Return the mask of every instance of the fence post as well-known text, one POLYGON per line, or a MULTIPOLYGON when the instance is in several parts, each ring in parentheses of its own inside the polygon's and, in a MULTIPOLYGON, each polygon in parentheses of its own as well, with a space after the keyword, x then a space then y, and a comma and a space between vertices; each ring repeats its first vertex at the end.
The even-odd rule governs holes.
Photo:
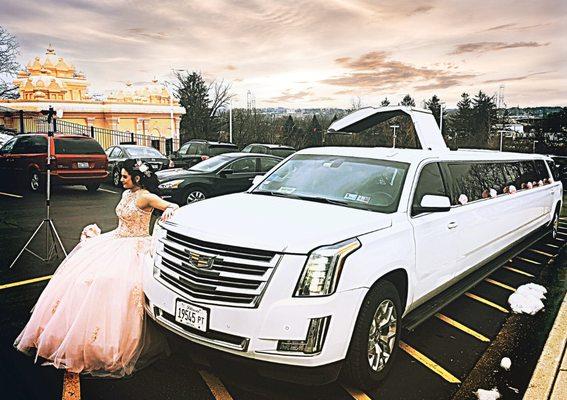
POLYGON ((53 132, 57 132, 57 125, 56 121, 57 121, 54 117, 53 122, 53 132))
POLYGON ((20 133, 23 134, 25 133, 24 120, 24 112, 23 110, 19 110, 20 126, 20 133))
POLYGON ((131 141, 133 144, 134 142, 134 132, 130 132, 131 138, 130 142, 131 141))
POLYGON ((94 138, 95 133, 94 130, 94 126, 91 126, 90 129, 90 133, 92 138, 94 138))

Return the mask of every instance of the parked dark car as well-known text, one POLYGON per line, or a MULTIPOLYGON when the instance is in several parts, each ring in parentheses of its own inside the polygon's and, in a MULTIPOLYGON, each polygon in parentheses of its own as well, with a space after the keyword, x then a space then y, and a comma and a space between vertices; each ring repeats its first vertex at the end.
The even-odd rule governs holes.
MULTIPOLYGON (((89 191, 96 191, 100 185, 108 176, 107 168, 108 160, 104 151, 97 141, 87 136, 55 134, 51 139, 51 157, 52 169, 51 176, 53 185, 85 185, 89 191)), ((48 134, 21 134, 11 139, 0 148, 0 179, 4 185, 12 187, 24 183, 30 191, 40 191, 45 184, 48 134)))
POLYGON ((280 157, 285 158, 297 151, 294 148, 290 146, 274 144, 263 144, 253 143, 255 144, 250 144, 243 149, 242 152, 256 153, 261 154, 268 154, 280 157))
POLYGON ((245 191, 250 187, 255 176, 264 174, 280 162, 283 158, 267 155, 244 153, 229 153, 216 156, 202 162, 188 170, 182 169, 172 169, 158 172, 157 176, 160 182, 159 187, 161 197, 181 205, 187 204, 207 198, 232 193, 245 191))
POLYGON ((238 151, 238 147, 232 143, 216 142, 195 139, 183 144, 178 151, 173 152, 170 158, 173 162, 175 168, 190 168, 195 165, 214 156, 230 152, 234 152, 238 151))
POLYGON ((133 145, 119 145, 109 147, 106 151, 108 158, 108 171, 114 185, 115 187, 121 187, 120 178, 122 165, 125 160, 130 159, 139 159, 151 165, 154 171, 159 171, 168 168, 174 164, 156 149, 152 147, 133 145))

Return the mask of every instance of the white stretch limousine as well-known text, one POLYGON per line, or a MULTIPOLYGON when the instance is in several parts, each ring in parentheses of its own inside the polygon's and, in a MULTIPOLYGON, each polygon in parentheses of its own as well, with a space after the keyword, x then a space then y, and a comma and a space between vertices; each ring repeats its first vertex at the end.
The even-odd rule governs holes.
POLYGON ((485 151, 449 151, 430 112, 403 107, 366 108, 333 123, 331 131, 357 132, 391 117, 406 113, 413 121, 420 149, 330 147, 304 149, 292 155, 254 183, 247 192, 210 199, 180 208, 170 222, 156 226, 154 234, 154 255, 144 274, 147 313, 160 325, 192 341, 245 358, 254 359, 261 373, 271 375, 280 370, 282 378, 300 381, 306 371, 316 372, 321 381, 335 380, 340 375, 362 388, 374 385, 386 375, 396 355, 401 327, 412 328, 500 266, 504 261, 547 233, 557 233, 563 184, 551 174, 551 160, 546 156, 485 151))

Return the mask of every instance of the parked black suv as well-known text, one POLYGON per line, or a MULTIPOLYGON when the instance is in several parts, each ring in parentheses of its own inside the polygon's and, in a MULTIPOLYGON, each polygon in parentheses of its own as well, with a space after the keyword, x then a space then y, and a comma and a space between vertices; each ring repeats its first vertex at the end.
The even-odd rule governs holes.
POLYGON ((252 185, 255 176, 264 174, 279 163, 283 158, 267 155, 244 153, 228 153, 213 157, 187 170, 181 169, 171 169, 157 172, 156 174, 160 183, 159 187, 160 195, 163 198, 181 205, 187 204, 207 198, 220 195, 245 191, 252 185))
POLYGON ((254 153, 263 154, 268 154, 284 158, 296 152, 294 148, 290 146, 274 144, 262 144, 254 143, 250 144, 243 149, 242 152, 254 153))
POLYGON ((214 142, 195 139, 183 144, 179 150, 174 152, 170 156, 170 160, 172 160, 174 165, 173 166, 177 168, 185 168, 187 169, 211 157, 225 153, 238 151, 238 147, 232 143, 214 142))

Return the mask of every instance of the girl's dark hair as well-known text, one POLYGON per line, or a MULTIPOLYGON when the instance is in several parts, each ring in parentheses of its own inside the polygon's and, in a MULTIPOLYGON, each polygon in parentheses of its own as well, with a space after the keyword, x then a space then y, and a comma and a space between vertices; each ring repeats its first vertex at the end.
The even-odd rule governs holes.
POLYGON ((158 186, 159 182, 155 174, 151 165, 136 159, 128 159, 123 162, 122 166, 128 173, 131 177, 133 183, 153 193, 158 193, 158 186), (136 182, 136 177, 140 177, 139 182, 136 182))

